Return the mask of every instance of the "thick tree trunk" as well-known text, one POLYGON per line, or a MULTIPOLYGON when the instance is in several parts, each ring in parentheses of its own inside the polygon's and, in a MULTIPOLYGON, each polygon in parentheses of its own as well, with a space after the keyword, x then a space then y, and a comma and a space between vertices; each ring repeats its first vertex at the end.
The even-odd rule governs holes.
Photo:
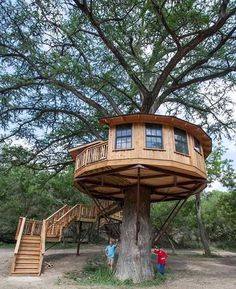
POLYGON ((201 241, 204 249, 205 253, 206 256, 210 256, 212 255, 211 252, 209 245, 208 239, 206 233, 204 224, 202 219, 201 210, 201 197, 200 193, 198 194, 196 194, 196 199, 195 203, 196 207, 196 211, 197 221, 199 229, 201 241))
POLYGON ((142 281, 152 279, 154 275, 153 267, 151 261, 151 234, 150 211, 150 191, 141 187, 139 196, 135 190, 130 190, 125 192, 125 196, 123 212, 123 220, 121 230, 121 241, 118 260, 116 270, 116 277, 120 280, 124 280, 131 279, 134 283, 138 283, 142 281))

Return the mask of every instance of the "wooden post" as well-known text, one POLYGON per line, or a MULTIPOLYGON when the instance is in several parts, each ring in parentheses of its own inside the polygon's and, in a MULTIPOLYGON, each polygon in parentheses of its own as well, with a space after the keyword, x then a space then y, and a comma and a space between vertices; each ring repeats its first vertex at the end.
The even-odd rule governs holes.
POLYGON ((80 252, 80 244, 82 229, 82 223, 83 222, 79 221, 79 227, 78 240, 77 247, 77 251, 76 255, 79 256, 80 255, 79 250, 80 252))
POLYGON ((140 167, 138 167, 138 171, 137 176, 138 174, 137 189, 137 194, 136 211, 136 238, 135 236, 136 242, 136 246, 138 243, 138 235, 140 227, 139 218, 140 202, 140 167))

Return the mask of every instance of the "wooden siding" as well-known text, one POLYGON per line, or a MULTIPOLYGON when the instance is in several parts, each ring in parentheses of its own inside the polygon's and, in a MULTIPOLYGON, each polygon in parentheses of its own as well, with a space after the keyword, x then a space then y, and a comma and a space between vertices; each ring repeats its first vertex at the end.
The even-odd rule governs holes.
POLYGON ((149 149, 145 148, 145 124, 141 123, 134 123, 132 126, 132 149, 122 149, 116 150, 115 147, 115 126, 110 127, 108 145, 108 149, 107 160, 142 159, 158 160, 162 160, 178 162, 180 165, 183 164, 194 166, 204 173, 206 172, 205 163, 204 157, 202 153, 197 152, 194 148, 194 138, 191 134, 187 133, 187 139, 188 143, 189 155, 185 155, 177 152, 175 150, 174 134, 173 127, 165 125, 163 125, 163 149, 149 149))

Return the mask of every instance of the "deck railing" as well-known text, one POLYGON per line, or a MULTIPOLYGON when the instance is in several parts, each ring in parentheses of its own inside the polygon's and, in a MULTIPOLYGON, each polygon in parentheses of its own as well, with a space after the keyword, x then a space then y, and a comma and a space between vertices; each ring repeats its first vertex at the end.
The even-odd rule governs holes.
POLYGON ((87 164, 103 160, 107 159, 108 146, 108 142, 106 141, 103 142, 98 144, 87 148, 79 154, 77 155, 76 160, 76 170, 82 167, 87 165, 87 164))
POLYGON ((64 206, 51 215, 46 219, 46 224, 48 229, 50 229, 51 226, 59 219, 67 212, 71 209, 71 207, 67 205, 64 205, 64 206))
POLYGON ((42 225, 42 221, 35 220, 31 219, 26 219, 25 222, 23 234, 26 235, 40 236, 41 235, 42 225))
POLYGON ((96 207, 94 206, 89 206, 81 204, 77 204, 69 210, 52 224, 47 229, 46 233, 48 238, 51 237, 62 237, 62 233, 64 228, 68 226, 72 221, 79 220, 82 218, 91 219, 95 219, 97 214, 96 207))

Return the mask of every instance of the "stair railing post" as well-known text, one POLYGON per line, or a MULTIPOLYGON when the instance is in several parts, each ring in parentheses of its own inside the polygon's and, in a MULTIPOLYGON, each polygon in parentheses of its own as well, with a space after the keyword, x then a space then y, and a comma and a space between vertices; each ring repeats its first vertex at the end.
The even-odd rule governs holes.
POLYGON ((38 275, 40 275, 41 274, 43 259, 45 251, 46 235, 46 222, 45 218, 42 222, 41 232, 40 236, 41 244, 40 253, 39 270, 38 275))

